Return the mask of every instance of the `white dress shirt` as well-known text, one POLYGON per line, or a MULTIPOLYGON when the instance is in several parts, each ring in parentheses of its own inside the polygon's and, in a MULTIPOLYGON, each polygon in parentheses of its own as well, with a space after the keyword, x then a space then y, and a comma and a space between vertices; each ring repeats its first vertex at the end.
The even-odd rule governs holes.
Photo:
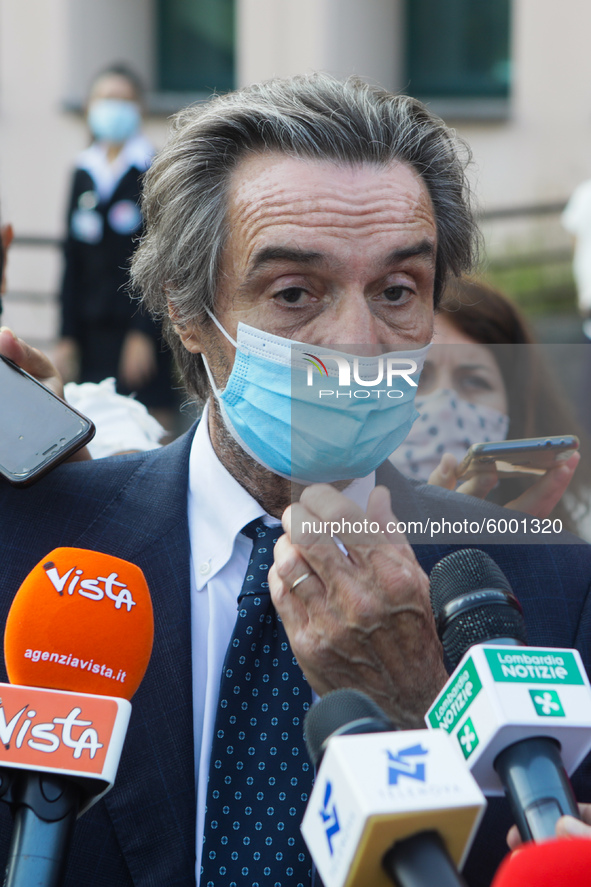
MULTIPOLYGON (((191 602, 194 741, 197 807, 196 838, 196 884, 199 885, 208 774, 222 668, 237 616, 237 599, 241 589, 252 549, 252 542, 240 532, 245 525, 259 517, 270 526, 278 526, 280 522, 265 513, 263 509, 225 468, 215 453, 209 437, 206 408, 196 431, 191 449, 189 468, 188 514, 191 554, 191 602)), ((343 492, 365 510, 370 491, 375 484, 375 473, 355 481, 343 492)))

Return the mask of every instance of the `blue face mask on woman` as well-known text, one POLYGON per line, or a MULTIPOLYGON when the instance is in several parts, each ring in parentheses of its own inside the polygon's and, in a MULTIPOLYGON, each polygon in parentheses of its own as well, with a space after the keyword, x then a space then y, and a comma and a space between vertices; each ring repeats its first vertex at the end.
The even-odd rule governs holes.
POLYGON ((428 348, 364 357, 293 341, 238 323, 237 342, 232 339, 214 316, 209 315, 236 350, 233 367, 224 391, 218 390, 204 356, 205 366, 226 428, 245 452, 270 471, 299 483, 329 482, 365 477, 377 468, 405 438, 417 414, 414 405, 416 386, 428 348))
POLYGON ((104 98, 106 99, 96 99, 91 102, 88 113, 88 124, 95 139, 119 144, 124 142, 139 130, 141 119, 140 109, 137 103, 129 100, 104 98))

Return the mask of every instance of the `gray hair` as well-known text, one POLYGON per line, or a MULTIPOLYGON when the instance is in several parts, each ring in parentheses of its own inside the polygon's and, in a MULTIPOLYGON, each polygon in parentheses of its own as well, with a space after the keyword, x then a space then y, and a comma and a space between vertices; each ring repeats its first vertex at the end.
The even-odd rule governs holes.
POLYGON ((204 307, 213 311, 221 254, 227 235, 226 195, 230 176, 238 163, 248 155, 274 150, 294 157, 385 165, 395 161, 407 162, 423 179, 432 199, 438 235, 434 300, 436 305, 447 277, 471 269, 479 236, 470 204, 470 192, 465 174, 470 151, 439 118, 413 97, 393 94, 354 77, 342 82, 322 73, 254 85, 183 110, 174 119, 170 139, 145 176, 142 205, 146 229, 132 262, 132 280, 146 307, 164 323, 164 334, 170 344, 189 392, 201 398, 207 397, 208 387, 201 356, 188 353, 175 331, 166 306, 169 300, 175 323, 182 327, 205 322, 204 307))

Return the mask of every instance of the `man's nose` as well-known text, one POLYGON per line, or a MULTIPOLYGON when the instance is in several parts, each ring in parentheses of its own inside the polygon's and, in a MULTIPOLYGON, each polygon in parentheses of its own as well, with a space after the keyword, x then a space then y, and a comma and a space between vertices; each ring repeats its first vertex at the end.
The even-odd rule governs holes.
POLYGON ((363 294, 350 294, 340 300, 335 310, 335 316, 331 325, 332 342, 336 345, 353 345, 358 344, 369 345, 380 344, 379 329, 379 322, 371 309, 371 305, 363 294))

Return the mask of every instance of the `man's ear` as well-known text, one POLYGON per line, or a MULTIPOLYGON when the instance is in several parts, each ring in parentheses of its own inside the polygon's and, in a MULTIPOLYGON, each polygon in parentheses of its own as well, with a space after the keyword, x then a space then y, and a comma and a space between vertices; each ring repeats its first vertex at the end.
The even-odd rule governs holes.
POLYGON ((203 351, 202 331, 196 325, 182 325, 177 322, 177 313, 169 297, 167 301, 169 316, 171 321, 176 332, 184 346, 189 352, 197 354, 203 351))

